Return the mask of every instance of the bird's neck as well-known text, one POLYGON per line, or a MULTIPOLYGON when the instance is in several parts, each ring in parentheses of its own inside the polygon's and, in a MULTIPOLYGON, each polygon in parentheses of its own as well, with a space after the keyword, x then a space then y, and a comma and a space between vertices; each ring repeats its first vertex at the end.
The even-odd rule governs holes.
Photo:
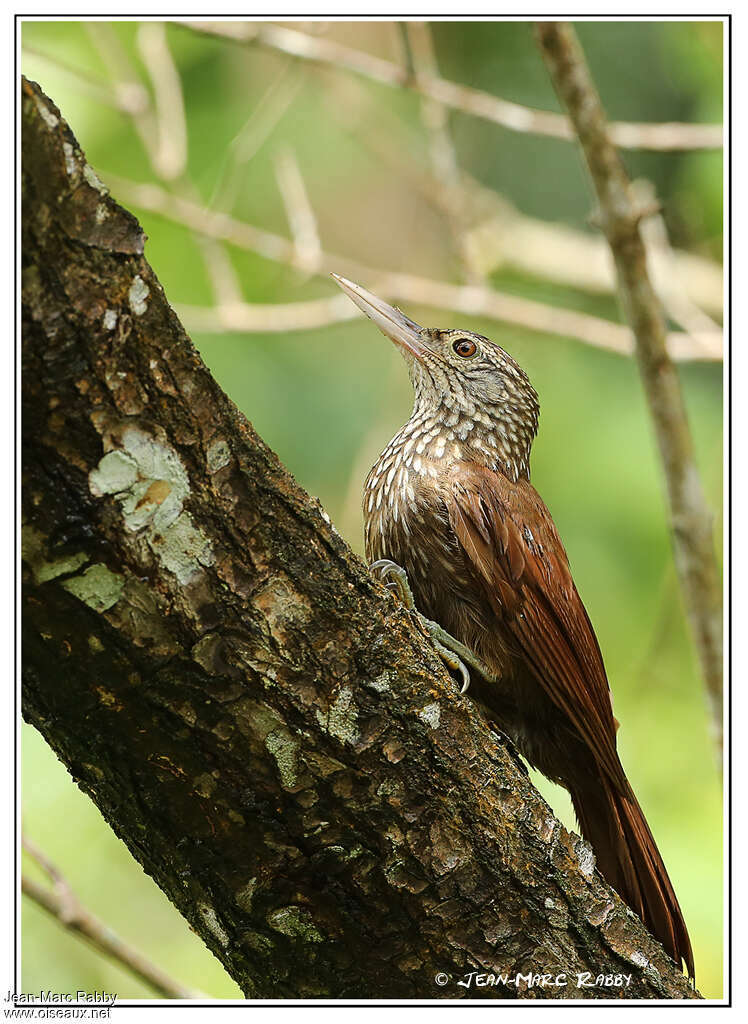
POLYGON ((514 482, 521 478, 529 478, 529 457, 533 435, 518 429, 513 422, 479 409, 424 409, 416 403, 411 416, 381 455, 400 450, 403 464, 407 469, 420 473, 462 462, 481 465, 501 473, 514 482))

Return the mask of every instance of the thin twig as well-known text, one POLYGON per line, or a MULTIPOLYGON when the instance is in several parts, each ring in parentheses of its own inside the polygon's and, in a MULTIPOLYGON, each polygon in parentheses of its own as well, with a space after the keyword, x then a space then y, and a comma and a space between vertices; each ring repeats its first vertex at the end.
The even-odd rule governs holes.
MULTIPOLYGON (((653 285, 663 304, 665 311, 672 320, 689 333, 712 332, 720 329, 715 321, 698 307, 690 298, 676 267, 666 225, 661 213, 657 213, 641 221, 642 238, 647 251, 653 285)), ((655 189, 651 182, 640 179, 632 182, 632 194, 637 205, 643 208, 656 202, 655 189)))
POLYGON ((208 205, 211 209, 217 206, 233 208, 243 177, 242 168, 252 160, 275 130, 298 93, 305 78, 304 70, 300 70, 290 59, 253 105, 246 121, 228 146, 226 156, 222 163, 208 205))
POLYGON ((74 84, 78 91, 95 101, 129 115, 140 113, 148 107, 149 101, 146 90, 132 82, 127 89, 113 90, 107 82, 77 66, 72 65, 55 54, 46 53, 26 43, 22 43, 22 55, 38 60, 66 76, 74 84))
MULTIPOLYGON (((95 23, 88 26, 91 38, 114 79, 114 91, 117 96, 139 89, 144 102, 136 107, 120 108, 130 115, 155 176, 166 185, 170 192, 188 201, 197 202, 198 192, 186 174, 188 156, 185 106, 179 71, 169 48, 164 23, 148 22, 140 26, 136 37, 139 50, 150 79, 155 99, 155 110, 148 91, 137 80, 137 72, 111 26, 95 23)), ((225 246, 217 239, 203 232, 193 232, 203 257, 217 303, 225 310, 242 301, 241 285, 225 246)))
POLYGON ((35 844, 24 838, 23 846, 52 879, 55 886, 50 890, 26 875, 22 876, 22 892, 61 924, 67 930, 89 941, 96 950, 114 961, 137 977, 156 993, 168 999, 205 999, 204 993, 185 987, 173 979, 141 953, 118 937, 107 924, 96 917, 80 904, 69 885, 58 870, 35 844))
POLYGON ((614 257, 623 307, 636 339, 636 353, 662 459, 668 490, 676 565, 707 690, 718 747, 721 753, 723 717, 722 675, 723 661, 721 588, 712 535, 713 516, 703 492, 677 373, 668 352, 666 329, 662 310, 649 278, 646 252, 639 226, 642 214, 633 197, 628 177, 609 134, 602 105, 573 28, 566 23, 539 23, 536 30, 539 45, 559 97, 569 112, 579 138, 597 196, 600 222, 614 257))
POLYGON ((291 148, 285 148, 276 155, 275 163, 276 177, 283 202, 297 255, 296 260, 298 265, 311 273, 318 273, 321 257, 321 245, 316 220, 298 163, 291 148))
MULTIPOLYGON (((324 274, 334 271, 365 282, 388 300, 428 306, 471 316, 481 316, 540 332, 577 339, 593 346, 627 355, 634 353, 630 328, 598 317, 501 292, 485 286, 463 286, 402 273, 393 273, 361 264, 344 256, 321 252, 319 272, 324 274)), ((220 240, 297 269, 303 269, 292 241, 199 205, 151 184, 137 184, 110 174, 105 176, 114 193, 120 198, 220 240)), ((312 329, 355 318, 359 313, 337 297, 278 305, 236 304, 223 308, 179 307, 189 325, 193 330, 259 332, 312 329)), ((666 340, 674 360, 719 360, 722 356, 722 332, 693 335, 673 331, 666 340)))
MULTIPOLYGON (((460 169, 459 184, 465 227, 462 240, 477 274, 482 278, 504 266, 599 295, 616 293, 615 272, 606 239, 561 223, 554 223, 525 215, 505 197, 482 185, 466 171, 460 169)), ((651 217, 644 226, 645 232, 651 232, 650 255, 653 278, 673 308, 672 318, 690 332, 717 335, 722 328, 710 318, 698 318, 702 309, 720 317, 723 309, 722 266, 714 260, 670 246, 662 217, 651 217), (686 305, 693 314, 685 318, 686 305)), ((370 124, 370 109, 363 116, 361 98, 351 90, 339 91, 329 109, 347 133, 405 181, 411 192, 416 192, 436 210, 444 214, 444 188, 421 159, 412 159, 412 131, 391 107, 377 108, 383 123, 380 128, 370 124), (359 130, 365 121, 368 130, 359 130)))
MULTIPOLYGON (((474 272, 466 275, 473 282, 503 265, 587 291, 609 293, 616 286, 604 240, 563 225, 545 222, 527 216, 461 171, 458 186, 463 216, 478 224, 460 234, 458 250, 474 272)), ((709 339, 716 339, 719 328, 710 318, 701 315, 699 307, 719 315, 722 307, 721 269, 716 262, 662 245, 663 231, 653 217, 645 226, 645 232, 652 233, 651 262, 653 277, 673 319, 687 330, 709 339)), ((147 90, 134 79, 136 72, 124 54, 114 52, 120 43, 109 32, 103 37, 97 30, 94 39, 105 63, 118 77, 112 87, 62 62, 55 56, 24 45, 24 51, 70 75, 82 92, 133 117, 150 159, 158 146, 156 124, 147 90)), ((290 61, 252 110, 251 116, 229 148, 234 163, 244 163, 256 153, 296 95, 304 76, 297 74, 289 83, 288 74, 295 66, 290 61)), ((359 134, 359 140, 395 167, 433 205, 445 213, 445 183, 402 158, 407 140, 398 146, 388 138, 397 126, 395 117, 390 118, 388 131, 359 134)), ((227 253, 204 242, 206 265, 221 306, 229 306, 240 295, 227 253)), ((423 62, 422 29, 429 29, 425 24, 407 22, 407 33, 416 40, 411 49, 423 62)), ((434 160, 443 170, 456 163, 454 157, 436 160, 437 149, 443 157, 446 150, 434 143, 434 160)), ((207 205, 225 205, 229 195, 220 187, 207 205)), ((339 115, 349 93, 340 94, 331 113, 339 115)), ((442 105, 426 100, 423 104, 445 117, 442 105)))
MULTIPOLYGON (((628 356, 635 354, 632 333, 627 327, 600 318, 485 288, 465 286, 402 274, 372 270, 370 275, 359 275, 360 279, 370 281, 375 291, 390 301, 429 307, 467 316, 479 316, 544 334, 573 338, 597 348, 628 356)), ((190 330, 209 333, 276 333, 316 329, 357 319, 362 315, 355 309, 347 309, 336 294, 328 298, 281 304, 235 303, 228 306, 201 307, 185 304, 178 305, 177 310, 190 330)), ((721 335, 693 335, 672 331, 667 337, 668 350, 676 361, 721 359, 721 335)))
MULTIPOLYGON (((228 39, 240 43, 251 43, 334 69, 346 71, 391 87, 404 87, 453 109, 492 122, 510 130, 568 140, 575 138, 565 115, 533 109, 454 82, 431 76, 410 76, 407 68, 329 39, 311 36, 297 30, 265 22, 252 24, 235 22, 183 21, 177 23, 191 30, 228 39)), ((722 126, 715 124, 654 123, 616 122, 610 125, 612 139, 623 148, 671 151, 722 147, 722 126)))
MULTIPOLYGON (((578 289, 598 294, 615 294, 616 288, 615 272, 606 239, 567 225, 534 218, 522 213, 505 197, 487 188, 462 169, 459 180, 465 221, 473 225, 464 231, 464 244, 477 271, 482 278, 502 267, 508 267, 578 289)), ((698 320, 702 309, 720 317, 723 309, 722 266, 714 260, 671 247, 661 217, 651 217, 644 226, 645 232, 652 232, 650 250, 652 274, 658 286, 679 311, 672 318, 690 332, 716 335, 722 328, 709 317, 698 320), (684 319, 685 303, 692 309, 686 326, 684 319)), ((369 124, 369 110, 364 118, 359 101, 353 102, 351 91, 339 92, 330 109, 342 127, 373 155, 403 178, 410 190, 422 196, 434 209, 444 213, 443 188, 420 160, 408 159, 407 154, 412 141, 405 126, 391 107, 378 110, 387 119, 381 130, 369 124), (359 131, 364 119, 368 130, 359 131)))
MULTIPOLYGON (((472 251, 466 240, 466 198, 463 188, 456 152, 451 138, 448 111, 441 102, 425 96, 421 98, 421 117, 429 137, 431 161, 441 207, 445 215, 467 282, 476 285, 484 283, 484 277, 473 256, 472 251)), ((437 77, 438 69, 432 36, 428 22, 408 22, 404 23, 408 54, 417 80, 424 76, 437 77)))
POLYGON ((145 21, 139 25, 136 37, 137 45, 153 87, 158 144, 152 155, 154 169, 160 178, 167 181, 176 180, 185 173, 187 161, 187 131, 185 110, 180 77, 166 39, 165 25, 161 22, 145 21))
MULTIPOLYGON (((584 291, 601 294, 610 294, 616 291, 615 271, 608 244, 604 238, 577 229, 565 224, 548 222, 522 213, 505 198, 471 181, 470 194, 475 193, 476 202, 482 199, 487 212, 468 233, 468 240, 486 274, 505 266, 584 291)), ((719 316, 723 308, 722 267, 714 261, 682 250, 669 249, 665 254, 659 239, 649 253, 653 277, 662 284, 671 274, 680 281, 690 302, 719 316)), ((668 279, 668 291, 675 287, 668 279)))
POLYGON ((83 24, 109 75, 115 95, 126 98, 134 95, 140 97, 140 102, 124 110, 131 118, 134 127, 152 167, 156 170, 158 163, 158 123, 152 107, 150 95, 139 79, 138 74, 112 25, 105 22, 84 20, 83 24))

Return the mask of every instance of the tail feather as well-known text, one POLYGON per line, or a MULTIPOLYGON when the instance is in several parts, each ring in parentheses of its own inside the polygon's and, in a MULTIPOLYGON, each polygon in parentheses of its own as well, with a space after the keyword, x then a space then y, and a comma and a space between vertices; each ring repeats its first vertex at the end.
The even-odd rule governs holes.
POLYGON ((598 780, 596 786, 570 792, 582 833, 594 848, 599 871, 631 909, 635 911, 677 964, 685 963, 690 978, 694 977, 693 954, 684 919, 666 869, 644 815, 630 787, 619 792, 606 782, 598 780))

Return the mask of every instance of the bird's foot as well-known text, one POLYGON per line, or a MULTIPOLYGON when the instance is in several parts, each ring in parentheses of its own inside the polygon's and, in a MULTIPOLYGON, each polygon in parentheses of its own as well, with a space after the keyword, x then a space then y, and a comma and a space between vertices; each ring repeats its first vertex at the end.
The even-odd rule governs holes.
POLYGON ((465 694, 470 684, 470 676, 466 663, 474 669, 489 682, 498 682, 498 679, 481 660, 476 657, 471 650, 455 638, 436 622, 427 618, 417 610, 405 570, 391 559, 380 559, 370 564, 370 570, 379 575, 387 587, 397 593, 403 605, 417 616, 422 626, 429 636, 437 652, 448 668, 460 674, 462 680, 461 693, 465 694))
POLYGON ((370 571, 379 577, 385 586, 397 594, 402 604, 410 611, 416 611, 415 601, 409 583, 406 571, 393 560, 383 558, 372 562, 369 567, 370 571))

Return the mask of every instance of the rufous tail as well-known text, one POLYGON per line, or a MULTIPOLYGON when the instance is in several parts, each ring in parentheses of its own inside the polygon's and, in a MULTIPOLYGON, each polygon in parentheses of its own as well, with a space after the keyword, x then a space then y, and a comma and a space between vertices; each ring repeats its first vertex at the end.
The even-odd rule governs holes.
POLYGON ((684 962, 690 979, 694 978, 693 954, 684 919, 666 869, 646 820, 630 786, 621 791, 606 781, 598 778, 594 786, 571 792, 572 800, 583 836, 591 843, 596 856, 598 870, 631 909, 635 911, 677 964, 684 962))

